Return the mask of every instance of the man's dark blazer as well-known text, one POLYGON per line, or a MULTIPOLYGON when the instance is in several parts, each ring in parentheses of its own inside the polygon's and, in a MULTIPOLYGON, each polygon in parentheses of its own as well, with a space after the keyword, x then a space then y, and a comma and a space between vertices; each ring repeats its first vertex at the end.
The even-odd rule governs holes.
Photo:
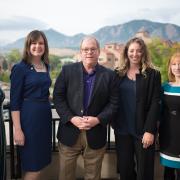
MULTIPOLYGON (((83 117, 83 95, 84 91, 83 72, 83 64, 80 62, 67 65, 63 66, 62 70, 56 81, 54 89, 53 98, 56 110, 60 118, 57 137, 60 142, 65 145, 70 146, 74 145, 76 143, 80 130, 70 122, 70 119, 75 116, 83 117)), ((103 147, 106 143, 107 127, 106 129, 107 124, 111 121, 118 108, 118 79, 116 73, 111 70, 104 67, 98 64, 96 67, 96 72, 95 79, 92 92, 87 110, 87 115, 96 117, 100 120, 99 124, 87 131, 87 137, 88 145, 93 149, 98 149, 103 147)))

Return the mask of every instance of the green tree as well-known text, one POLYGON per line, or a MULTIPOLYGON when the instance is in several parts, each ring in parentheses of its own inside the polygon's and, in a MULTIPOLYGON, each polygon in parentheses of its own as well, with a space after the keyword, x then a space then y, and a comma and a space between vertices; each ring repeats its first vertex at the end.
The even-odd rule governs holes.
POLYGON ((7 70, 8 68, 8 64, 6 60, 4 59, 2 63, 2 68, 3 70, 7 70))
POLYGON ((172 54, 176 51, 176 49, 169 45, 165 43, 162 43, 162 40, 161 40, 157 38, 155 39, 153 39, 152 43, 148 44, 148 50, 149 48, 151 58, 154 65, 160 70, 161 74, 162 82, 167 81, 168 77, 167 79, 167 63, 172 54))
POLYGON ((7 54, 6 55, 6 59, 11 63, 16 63, 20 60, 22 56, 19 50, 17 49, 13 49, 7 54))
POLYGON ((60 67, 61 69, 61 66, 60 57, 55 55, 50 55, 49 57, 49 61, 51 69, 51 71, 53 71, 60 67))
POLYGON ((11 74, 7 71, 4 71, 0 73, 0 81, 6 82, 10 82, 9 75, 11 74))

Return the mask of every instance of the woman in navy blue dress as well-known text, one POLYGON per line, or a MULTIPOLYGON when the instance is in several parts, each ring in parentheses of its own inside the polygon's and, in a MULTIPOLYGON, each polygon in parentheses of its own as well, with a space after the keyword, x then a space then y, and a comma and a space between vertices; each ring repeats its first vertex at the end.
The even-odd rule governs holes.
POLYGON ((35 30, 28 34, 25 44, 22 61, 21 61, 13 66, 10 78, 11 80, 10 100, 11 104, 11 111, 14 128, 14 139, 15 143, 19 146, 22 168, 24 172, 24 180, 34 180, 39 179, 40 171, 51 162, 51 138, 52 134, 51 121, 52 117, 51 113, 51 109, 49 101, 49 88, 51 84, 51 80, 49 74, 48 55, 49 53, 47 40, 43 32, 35 30))

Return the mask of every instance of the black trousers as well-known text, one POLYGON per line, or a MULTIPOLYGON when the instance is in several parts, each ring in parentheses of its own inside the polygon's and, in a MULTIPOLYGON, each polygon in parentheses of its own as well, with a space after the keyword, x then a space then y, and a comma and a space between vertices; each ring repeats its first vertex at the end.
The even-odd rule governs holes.
POLYGON ((164 170, 164 180, 180 180, 180 169, 171 168, 169 167, 165 167, 164 170))
POLYGON ((138 139, 130 135, 123 135, 115 134, 115 138, 117 155, 117 162, 118 170, 120 174, 120 179, 123 180, 153 180, 154 178, 154 164, 155 148, 154 144, 149 147, 146 149, 144 149, 141 140, 142 139, 138 139))

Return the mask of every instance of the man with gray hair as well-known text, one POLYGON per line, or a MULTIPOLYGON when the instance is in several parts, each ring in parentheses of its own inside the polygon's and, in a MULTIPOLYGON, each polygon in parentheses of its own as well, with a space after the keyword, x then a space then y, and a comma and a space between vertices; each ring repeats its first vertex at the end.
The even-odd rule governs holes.
POLYGON ((57 137, 59 141, 60 169, 59 176, 59 180, 72 180, 76 179, 75 171, 76 169, 76 161, 78 156, 82 154, 84 161, 84 169, 85 167, 84 176, 85 180, 99 180, 101 176, 101 172, 102 162, 105 150, 107 134, 107 129, 106 127, 116 112, 118 107, 118 81, 115 72, 98 64, 98 60, 100 53, 100 46, 98 41, 93 36, 88 36, 83 39, 80 46, 80 54, 83 61, 63 66, 62 70, 56 81, 53 96, 55 107, 60 117, 60 119, 57 137))

